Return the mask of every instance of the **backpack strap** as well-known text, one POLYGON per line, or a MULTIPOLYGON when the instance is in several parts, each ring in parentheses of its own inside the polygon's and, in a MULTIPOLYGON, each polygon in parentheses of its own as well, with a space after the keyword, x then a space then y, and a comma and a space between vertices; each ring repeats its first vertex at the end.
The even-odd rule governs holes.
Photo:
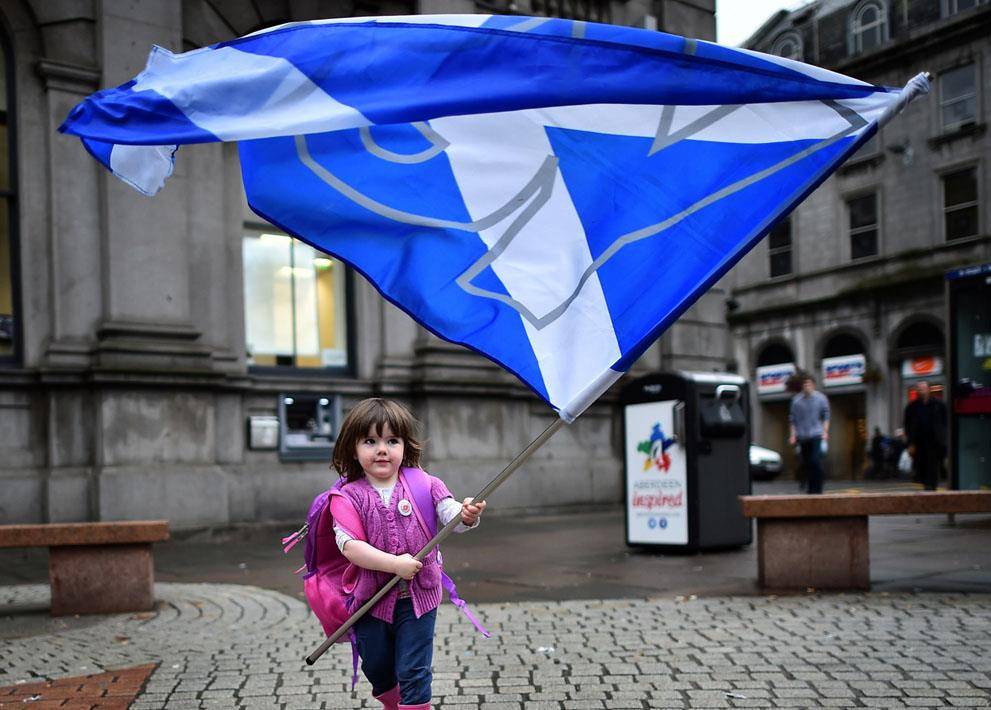
MULTIPOLYGON (((421 526, 429 539, 436 535, 438 523, 436 509, 433 501, 429 476, 426 472, 418 468, 400 468, 400 475, 404 485, 413 499, 413 510, 421 526)), ((459 597, 453 580, 445 573, 441 561, 441 579, 443 587, 447 590, 450 601, 463 612, 468 619, 482 635, 489 639, 490 634, 480 623, 467 607, 467 603, 459 597)), ((438 548, 438 560, 441 560, 438 548)))
MULTIPOLYGON (((343 528, 353 539, 367 541, 363 524, 352 502, 341 490, 344 484, 343 480, 339 480, 330 490, 326 507, 324 512, 329 518, 326 522, 332 526, 336 524, 343 528)), ((358 668, 360 659, 355 632, 353 626, 348 632, 348 640, 351 647, 352 657, 352 693, 358 680, 358 668)), ((357 580, 358 570, 356 566, 349 563, 343 572, 341 582, 345 592, 349 589, 353 590, 357 580)), ((350 601, 347 605, 350 612, 353 599, 349 597, 350 601)))
POLYGON ((404 487, 409 491, 414 503, 413 510, 421 527, 430 540, 436 535, 438 522, 436 512, 436 507, 433 502, 429 477, 426 472, 418 468, 401 468, 399 474, 403 481, 404 487))
POLYGON ((443 587, 447 590, 450 601, 463 612, 468 619, 484 637, 490 638, 491 634, 486 630, 468 608, 467 603, 458 596, 454 581, 441 569, 441 579, 443 587))
POLYGON ((362 522, 351 500, 338 490, 332 490, 329 500, 329 508, 333 523, 340 526, 353 538, 363 541, 367 541, 362 522))

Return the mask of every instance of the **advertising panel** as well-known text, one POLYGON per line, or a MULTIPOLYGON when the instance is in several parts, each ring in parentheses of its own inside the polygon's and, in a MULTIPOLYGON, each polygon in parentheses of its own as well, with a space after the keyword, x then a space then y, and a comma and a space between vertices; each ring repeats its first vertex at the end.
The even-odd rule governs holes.
POLYGON ((687 544, 689 539, 687 504, 687 463, 683 444, 674 440, 674 411, 677 399, 630 405, 625 408, 625 452, 627 476, 627 537, 630 544, 687 544))
POLYGON ((759 395, 773 394, 785 392, 788 379, 796 372, 796 367, 794 363, 783 363, 779 364, 756 367, 757 391, 759 395))
POLYGON ((866 359, 864 354, 857 354, 822 359, 822 378, 824 387, 858 384, 862 383, 866 368, 866 359))
POLYGON ((950 332, 947 362, 949 372, 947 392, 950 402, 950 457, 953 488, 964 490, 991 490, 991 363, 991 263, 968 267, 948 273, 947 280, 950 332))
POLYGON ((901 373, 903 378, 920 378, 941 375, 943 371, 943 358, 936 356, 928 356, 926 357, 909 358, 902 361, 902 368, 901 373))

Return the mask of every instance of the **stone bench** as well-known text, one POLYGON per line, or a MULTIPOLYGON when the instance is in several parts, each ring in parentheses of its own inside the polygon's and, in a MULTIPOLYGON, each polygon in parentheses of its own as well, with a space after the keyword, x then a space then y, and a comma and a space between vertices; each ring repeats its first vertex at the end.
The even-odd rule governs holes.
POLYGON ((50 547, 49 568, 52 615, 146 611, 154 607, 152 543, 169 539, 168 521, 122 521, 114 522, 8 525, 0 525, 0 548, 50 547))
POLYGON ((868 517, 872 515, 905 515, 979 513, 991 512, 991 491, 936 491, 924 492, 804 495, 788 496, 740 496, 745 517, 757 518, 758 580, 763 589, 870 589, 870 564, 868 538, 868 517))

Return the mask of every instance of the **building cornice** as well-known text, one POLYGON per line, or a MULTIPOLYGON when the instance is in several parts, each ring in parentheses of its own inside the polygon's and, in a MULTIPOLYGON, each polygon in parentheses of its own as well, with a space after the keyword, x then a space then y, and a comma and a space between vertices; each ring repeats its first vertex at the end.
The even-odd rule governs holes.
POLYGON ((828 68, 841 73, 857 77, 872 76, 892 68, 903 68, 907 60, 918 56, 931 55, 934 49, 949 44, 958 45, 972 36, 979 38, 985 38, 991 28, 991 5, 984 5, 969 11, 962 12, 953 17, 913 29, 905 36, 898 37, 895 41, 869 54, 851 57, 828 68))
MULTIPOLYGON (((737 296, 776 289, 814 279, 854 271, 862 270, 867 274, 876 274, 879 268, 891 264, 905 263, 913 266, 919 257, 936 253, 958 251, 964 248, 982 244, 991 244, 991 235, 981 235, 976 237, 972 237, 925 248, 908 250, 889 255, 812 270, 770 280, 766 280, 730 289, 730 295, 737 296)), ((956 260, 950 259, 945 267, 941 264, 939 268, 945 271, 955 268, 957 264, 969 264, 974 260, 969 254, 956 260)))
POLYGON ((745 310, 741 310, 727 316, 727 321, 731 327, 788 315, 813 309, 830 307, 846 302, 860 302, 867 296, 894 293, 905 293, 907 289, 919 294, 926 286, 933 288, 941 285, 946 269, 940 267, 927 270, 916 271, 907 276, 893 276, 883 284, 868 282, 826 296, 796 300, 745 310))
POLYGON ((97 67, 73 64, 45 58, 40 58, 35 65, 37 74, 44 82, 46 89, 59 89, 74 93, 89 94, 100 86, 101 78, 101 72, 97 67))
MULTIPOLYGON (((914 262, 922 254, 930 254, 937 249, 907 251, 888 259, 847 265, 812 272, 787 280, 760 283, 734 290, 733 294, 754 293, 790 286, 809 278, 827 276, 851 269, 863 269, 865 273, 854 285, 839 289, 828 295, 802 299, 790 295, 784 300, 765 306, 739 310, 727 316, 727 321, 731 327, 819 308, 829 307, 846 302, 862 301, 865 297, 912 292, 918 294, 928 288, 940 290, 947 271, 974 263, 973 255, 962 255, 928 267, 918 267, 914 262), (880 265, 904 262, 899 271, 884 273, 880 271, 880 265)), ((991 236, 982 236, 957 243, 941 245, 941 251, 956 247, 991 244, 991 236)))
MULTIPOLYGON (((912 29, 880 48, 867 54, 854 56, 824 67, 841 73, 862 78, 876 75, 890 69, 903 67, 908 59, 932 54, 934 49, 951 44, 959 44, 972 38, 983 38, 987 36, 991 27, 991 3, 958 13, 951 18, 943 18, 912 29)), ((799 31, 812 23, 805 21, 794 22, 795 17, 807 9, 802 8, 791 12, 781 10, 773 14, 742 46, 764 52, 770 51, 770 40, 774 30, 778 29, 787 17, 793 18, 789 26, 799 31)), ((811 61, 818 64, 821 60, 816 56, 811 61)))

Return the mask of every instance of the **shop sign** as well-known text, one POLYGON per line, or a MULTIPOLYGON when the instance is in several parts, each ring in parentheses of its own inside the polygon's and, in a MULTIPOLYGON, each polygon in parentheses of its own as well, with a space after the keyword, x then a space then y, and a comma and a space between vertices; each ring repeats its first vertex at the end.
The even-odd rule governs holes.
POLYGON ((626 493, 628 541, 632 544, 688 544, 687 458, 684 446, 673 437, 675 400, 663 401, 630 405, 625 408, 627 489, 626 493))
POLYGON ((986 334, 974 334, 974 357, 978 358, 991 357, 991 333, 986 334))
POLYGON ((794 363, 783 363, 779 364, 756 367, 757 391, 759 395, 778 393, 786 391, 786 385, 788 380, 796 371, 796 367, 794 363))
POLYGON ((941 375, 943 372, 943 358, 936 356, 911 358, 903 360, 901 373, 903 378, 917 378, 941 375))
POLYGON ((862 354, 856 354, 822 359, 823 387, 829 387, 857 384, 862 383, 866 369, 866 357, 862 354))

